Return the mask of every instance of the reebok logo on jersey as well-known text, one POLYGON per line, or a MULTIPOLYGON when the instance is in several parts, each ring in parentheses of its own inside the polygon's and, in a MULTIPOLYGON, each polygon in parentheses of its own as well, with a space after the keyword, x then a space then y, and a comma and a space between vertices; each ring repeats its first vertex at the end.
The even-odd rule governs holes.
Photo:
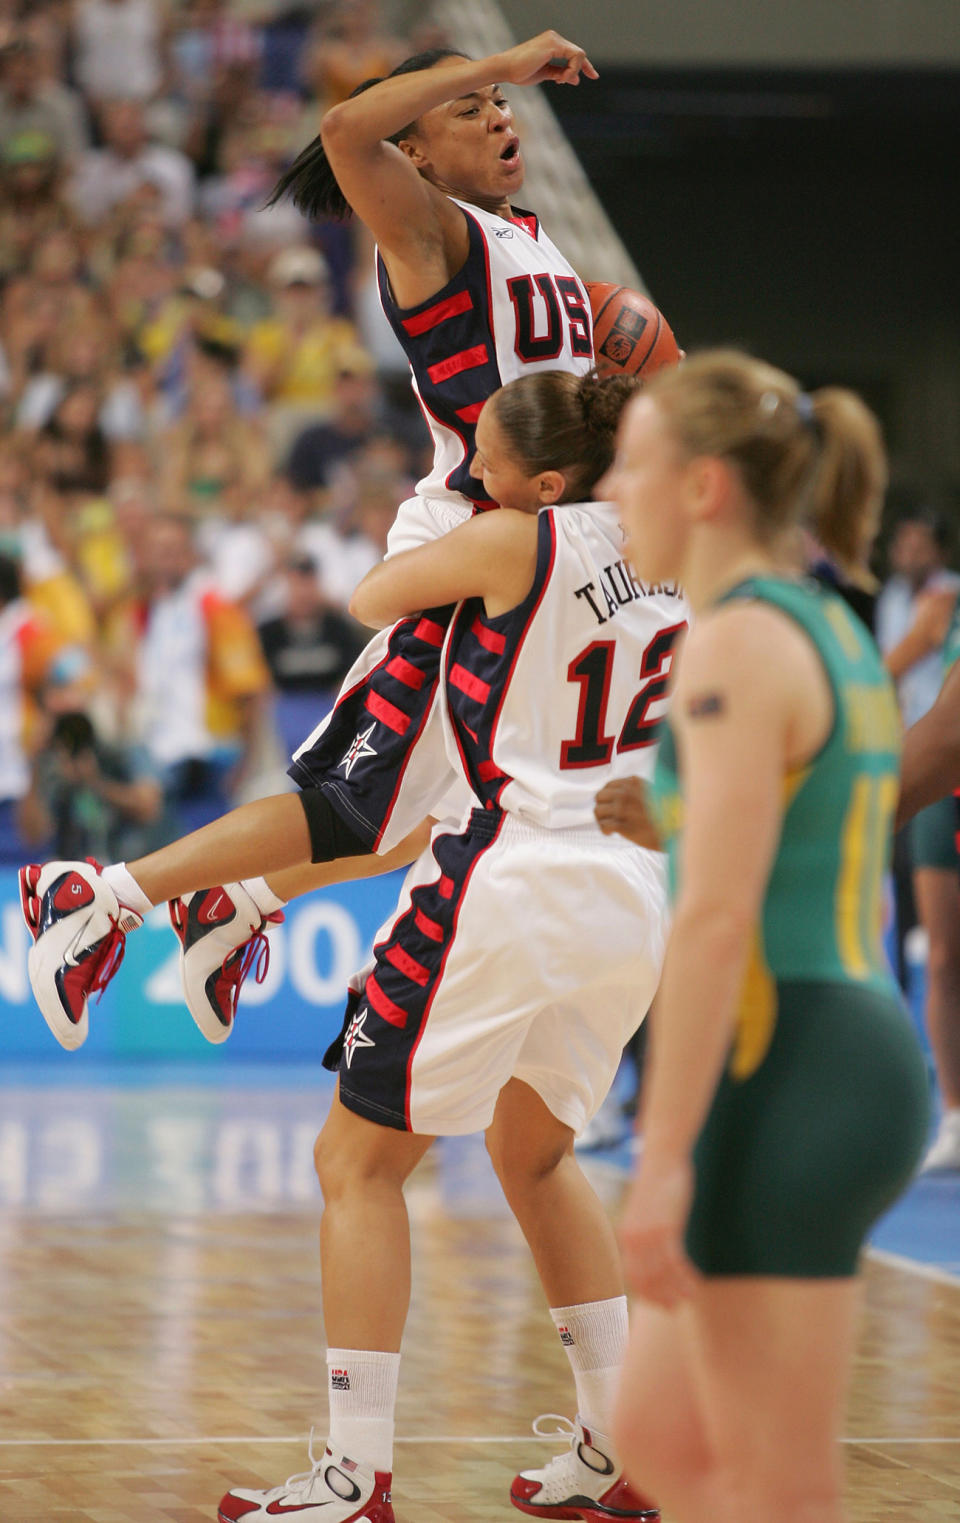
POLYGON ((514 235, 513 229, 509 228, 498 228, 494 230, 495 236, 500 239, 505 239, 512 238, 514 235))
POLYGON ((565 1346, 570 1347, 575 1345, 575 1341, 573 1337, 566 1326, 560 1326, 558 1330, 561 1343, 565 1346))
POLYGON ((332 1369, 330 1373, 330 1382, 332 1389, 347 1391, 351 1389, 348 1371, 341 1369, 332 1369))
POLYGON ((375 721, 366 731, 358 733, 339 765, 345 768, 345 776, 349 778, 357 762, 363 758, 377 756, 377 752, 370 744, 370 739, 375 728, 375 721))

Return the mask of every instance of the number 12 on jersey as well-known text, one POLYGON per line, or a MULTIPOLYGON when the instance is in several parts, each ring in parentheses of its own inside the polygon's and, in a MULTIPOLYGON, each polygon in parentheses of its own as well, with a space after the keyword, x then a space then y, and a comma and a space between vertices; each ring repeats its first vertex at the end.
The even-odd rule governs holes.
POLYGON ((567 681, 581 686, 575 738, 562 742, 559 768, 566 769, 601 766, 609 762, 615 749, 618 753, 647 747, 655 742, 661 717, 649 718, 650 708, 667 693, 674 643, 687 626, 686 620, 659 630, 644 652, 640 666, 641 686, 631 703, 617 738, 608 733, 608 706, 617 642, 613 640, 592 641, 567 667, 567 681))

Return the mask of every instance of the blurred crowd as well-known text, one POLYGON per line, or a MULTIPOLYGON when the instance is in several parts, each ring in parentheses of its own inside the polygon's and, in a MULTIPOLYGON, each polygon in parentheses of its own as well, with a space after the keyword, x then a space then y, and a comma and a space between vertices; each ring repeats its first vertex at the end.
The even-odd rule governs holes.
POLYGON ((371 247, 352 225, 306 223, 290 205, 264 208, 279 173, 316 131, 324 109, 438 36, 427 24, 407 39, 392 35, 373 0, 108 0, 0 0, 0 814, 0 861, 40 854, 129 856, 282 781, 287 753, 321 718, 365 637, 345 612, 354 583, 381 556, 394 512, 425 467, 430 441, 412 397, 405 360, 378 308, 371 247))

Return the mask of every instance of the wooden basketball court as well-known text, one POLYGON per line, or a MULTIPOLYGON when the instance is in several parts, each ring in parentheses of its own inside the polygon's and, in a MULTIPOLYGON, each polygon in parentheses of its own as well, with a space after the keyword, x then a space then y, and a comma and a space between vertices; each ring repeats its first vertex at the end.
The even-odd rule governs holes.
MULTIPOLYGON (((325 1437, 325 1368, 316 1240, 319 1205, 301 1172, 282 1171, 284 1210, 271 1211, 269 1192, 249 1187, 246 1207, 203 1195, 204 1170, 223 1166, 207 1156, 196 1129, 205 1101, 143 1091, 119 1099, 102 1189, 74 1188, 72 1199, 38 1193, 36 1176, 10 1205, 17 1137, 0 1118, 0 1183, 8 1202, 0 1230, 0 1519, 9 1523, 213 1523, 220 1495, 232 1484, 273 1485, 308 1467, 306 1444, 310 1423, 325 1437), (165 1155, 161 1178, 146 1163, 134 1121, 188 1128, 165 1155)), ((489 1523, 518 1516, 506 1500, 512 1475, 553 1452, 529 1432, 533 1416, 573 1410, 572 1383, 518 1231, 504 1210, 481 1148, 472 1139, 437 1150, 414 1176, 409 1189, 415 1248, 414 1296, 401 1379, 394 1497, 399 1523, 489 1523)), ((873 1260, 867 1273, 867 1307, 846 1436, 851 1523, 952 1523, 960 1517, 960 1283, 946 1274, 873 1260)), ((613 1208, 622 1186, 622 1172, 601 1166, 593 1178, 613 1208)), ((50 1093, 55 1114, 81 1115, 83 1096, 50 1093)), ((68 1168, 80 1134, 66 1131, 59 1167, 68 1168)), ((260 1121, 262 1157, 273 1156, 260 1121)))

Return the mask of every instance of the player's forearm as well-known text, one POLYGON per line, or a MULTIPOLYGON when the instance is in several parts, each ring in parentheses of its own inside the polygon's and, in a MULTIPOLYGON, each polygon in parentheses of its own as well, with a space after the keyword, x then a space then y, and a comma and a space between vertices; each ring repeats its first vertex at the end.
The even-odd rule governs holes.
POLYGON ((332 164, 339 153, 350 153, 389 138, 430 109, 499 81, 501 77, 501 55, 492 55, 479 61, 457 58, 446 60, 431 68, 385 79, 362 93, 331 108, 321 121, 321 136, 332 164))
POLYGON ((688 1157, 707 1115, 732 1039, 734 1021, 749 949, 750 926, 742 916, 717 907, 703 911, 693 904, 679 903, 656 1001, 656 1014, 651 1030, 651 1054, 641 1113, 645 1150, 658 1157, 688 1157))

